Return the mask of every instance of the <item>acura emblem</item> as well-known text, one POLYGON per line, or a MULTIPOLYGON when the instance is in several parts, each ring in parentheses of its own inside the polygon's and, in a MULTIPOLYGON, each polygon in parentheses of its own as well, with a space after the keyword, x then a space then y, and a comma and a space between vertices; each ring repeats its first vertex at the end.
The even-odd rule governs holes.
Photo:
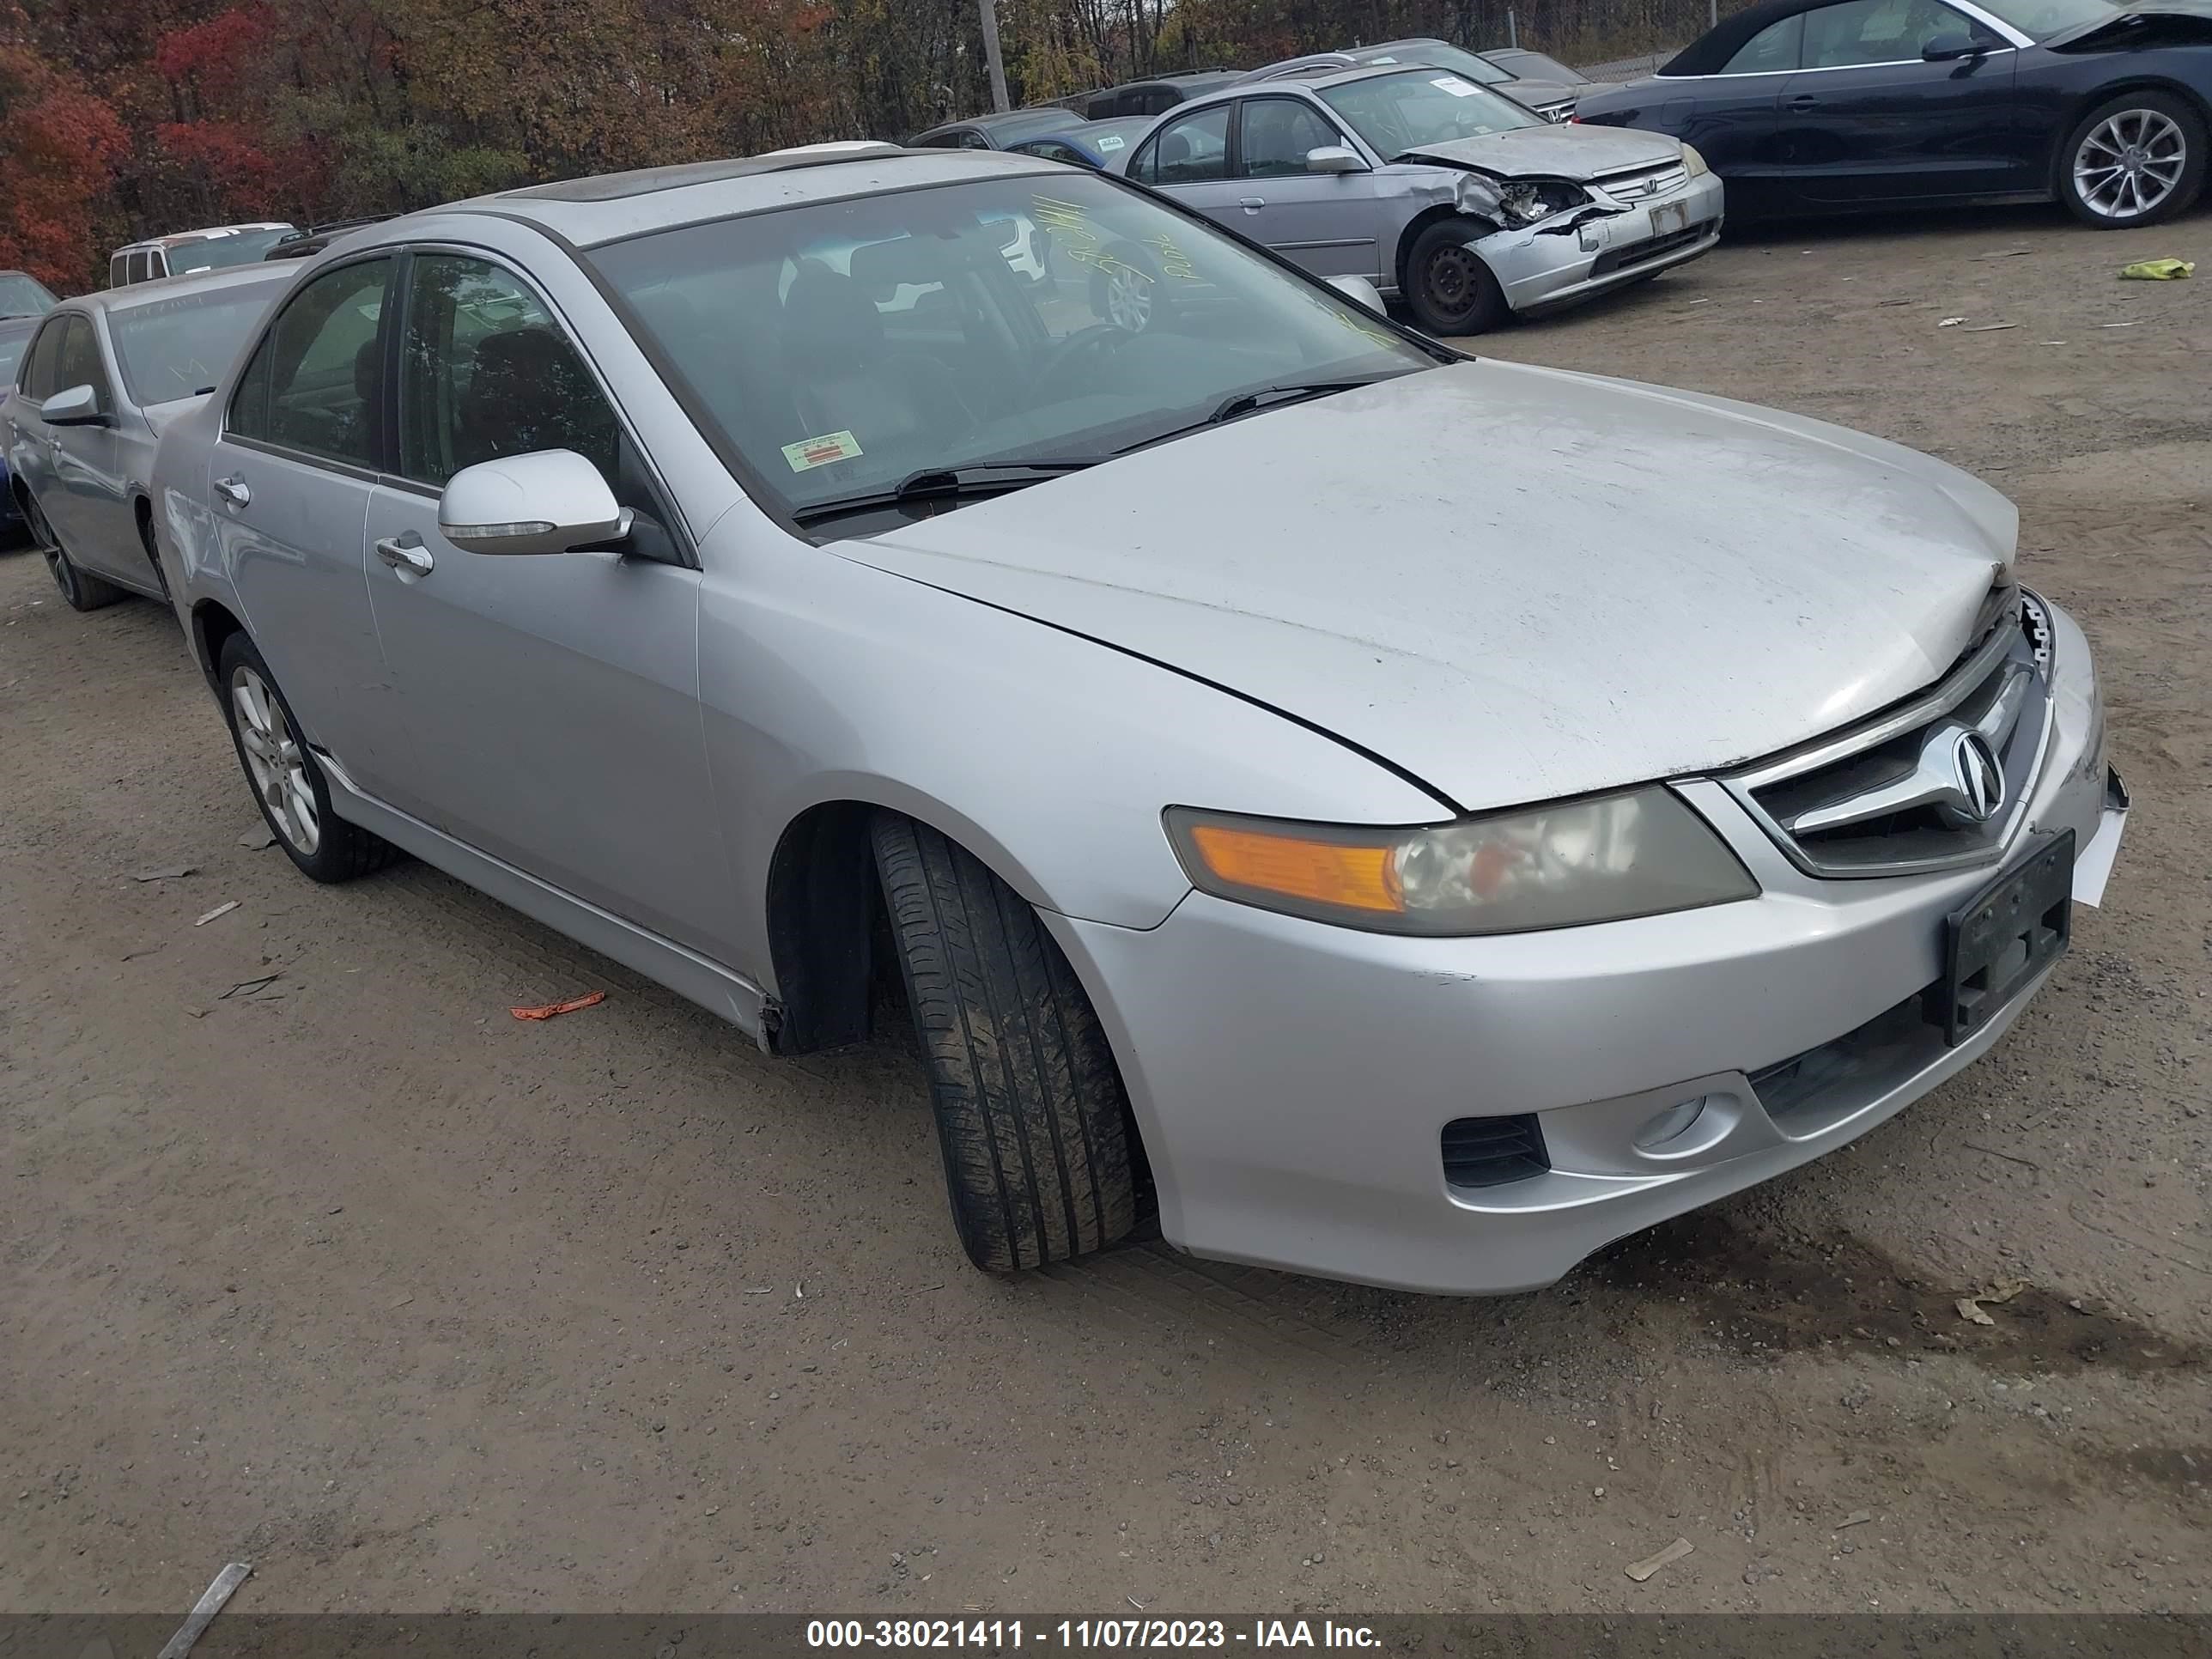
POLYGON ((2002 769, 1990 744, 1977 731, 1966 731, 1957 736, 1953 754, 1960 816, 1975 823, 1986 823, 1995 816, 2002 802, 2005 784, 2002 769))

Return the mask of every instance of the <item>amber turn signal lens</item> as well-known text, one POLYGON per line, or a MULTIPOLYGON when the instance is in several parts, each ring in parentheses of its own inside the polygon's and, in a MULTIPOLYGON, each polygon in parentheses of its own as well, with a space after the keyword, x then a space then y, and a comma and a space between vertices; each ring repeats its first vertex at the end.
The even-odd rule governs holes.
POLYGON ((1390 846, 1334 844, 1217 824, 1200 823, 1191 827, 1190 839, 1211 872, 1225 884, 1320 903, 1375 912, 1401 913, 1404 908, 1402 895, 1392 867, 1390 846))

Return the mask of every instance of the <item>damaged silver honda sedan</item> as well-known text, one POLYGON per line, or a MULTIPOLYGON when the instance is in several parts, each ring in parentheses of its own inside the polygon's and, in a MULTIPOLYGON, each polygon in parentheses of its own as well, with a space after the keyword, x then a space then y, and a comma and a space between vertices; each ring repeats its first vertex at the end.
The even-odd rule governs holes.
MULTIPOLYGON (((1478 333, 1507 318, 1565 307, 1699 258, 1718 241, 1724 188, 1693 147, 1663 134, 1548 123, 1520 104, 1453 73, 1432 68, 1373 67, 1238 86, 1181 106, 1128 153, 1124 172, 1324 278, 1360 277, 1406 302, 1420 325, 1435 334, 1478 333)), ((1108 299, 1114 319, 1127 326, 1160 276, 1139 257, 1108 299)))

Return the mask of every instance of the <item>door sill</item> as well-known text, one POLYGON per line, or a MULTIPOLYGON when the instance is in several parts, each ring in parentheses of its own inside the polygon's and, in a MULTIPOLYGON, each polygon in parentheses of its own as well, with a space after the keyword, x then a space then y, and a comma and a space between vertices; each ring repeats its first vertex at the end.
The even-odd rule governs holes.
POLYGON ((765 992, 744 975, 481 851, 362 791, 332 757, 317 748, 340 816, 381 836, 452 877, 586 946, 620 963, 732 1024, 765 1049, 765 992))

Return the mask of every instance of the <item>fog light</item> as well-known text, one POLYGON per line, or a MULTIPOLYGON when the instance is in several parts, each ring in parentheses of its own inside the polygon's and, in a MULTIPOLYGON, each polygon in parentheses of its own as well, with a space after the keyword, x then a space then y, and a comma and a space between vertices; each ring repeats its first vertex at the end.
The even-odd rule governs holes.
POLYGON ((1709 1097, 1701 1096, 1671 1106, 1650 1119, 1634 1139, 1636 1149, 1649 1153, 1658 1152, 1687 1134, 1704 1115, 1709 1097))

